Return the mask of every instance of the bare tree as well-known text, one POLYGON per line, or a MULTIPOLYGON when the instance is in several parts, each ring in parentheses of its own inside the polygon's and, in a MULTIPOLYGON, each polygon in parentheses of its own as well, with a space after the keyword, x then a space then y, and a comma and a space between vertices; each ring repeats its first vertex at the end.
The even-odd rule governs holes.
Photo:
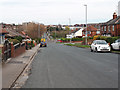
POLYGON ((38 38, 39 33, 38 32, 38 27, 40 30, 40 38, 44 33, 44 32, 48 31, 47 30, 45 25, 44 24, 40 24, 40 27, 38 23, 30 22, 28 23, 23 25, 23 28, 28 35, 32 38, 34 38, 32 39, 38 38))

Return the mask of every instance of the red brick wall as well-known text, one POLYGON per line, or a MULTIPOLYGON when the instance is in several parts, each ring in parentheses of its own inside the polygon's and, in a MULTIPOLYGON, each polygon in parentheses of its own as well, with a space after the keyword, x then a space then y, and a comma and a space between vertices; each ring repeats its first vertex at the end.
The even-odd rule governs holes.
POLYGON ((120 36, 120 24, 117 24, 115 30, 116 28, 116 36, 120 36))
MULTIPOLYGON (((108 26, 106 26, 106 34, 108 33, 111 33, 111 36, 120 36, 120 24, 116 24, 118 25, 114 25, 114 32, 113 30, 113 26, 112 28, 113 25, 111 25, 110 26, 110 32, 108 30, 108 26)), ((105 31, 104 31, 102 31, 102 27, 103 27, 103 30, 104 30, 104 26, 101 27, 101 34, 105 33, 105 31)))
MULTIPOLYGON (((91 34, 87 34, 87 35, 87 36, 91 37, 95 36, 96 35, 97 35, 96 31, 91 31, 91 34)), ((86 36, 86 35, 86 34, 83 34, 86 33, 86 32, 83 33, 83 32, 82 31, 82 36, 86 36)))
POLYGON ((15 48, 15 47, 12 43, 11 46, 11 57, 14 57, 12 58, 16 57, 25 52, 26 48, 26 45, 22 46, 20 44, 20 47, 16 49, 15 48))

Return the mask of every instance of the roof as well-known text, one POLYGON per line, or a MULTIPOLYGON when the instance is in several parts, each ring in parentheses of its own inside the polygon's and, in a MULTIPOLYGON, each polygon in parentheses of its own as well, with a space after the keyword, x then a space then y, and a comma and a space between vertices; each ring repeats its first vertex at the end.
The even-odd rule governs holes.
POLYGON ((19 33, 14 30, 6 30, 10 33, 5 36, 7 36, 11 37, 20 36, 24 38, 25 38, 25 36, 19 33))
MULTIPOLYGON (((87 31, 97 31, 97 27, 96 29, 95 27, 91 25, 92 26, 88 26, 87 28, 87 31)), ((84 33, 86 30, 85 28, 83 31, 84 33)))
POLYGON ((21 35, 22 34, 27 38, 31 38, 23 31, 21 31, 21 35))
POLYGON ((7 32, 7 31, 3 29, 4 30, 0 30, 0 35, 1 33, 4 34, 8 34, 10 32, 7 32))
POLYGON ((109 25, 118 24, 116 23, 120 22, 120 16, 116 17, 118 18, 112 19, 103 24, 104 25, 109 25))

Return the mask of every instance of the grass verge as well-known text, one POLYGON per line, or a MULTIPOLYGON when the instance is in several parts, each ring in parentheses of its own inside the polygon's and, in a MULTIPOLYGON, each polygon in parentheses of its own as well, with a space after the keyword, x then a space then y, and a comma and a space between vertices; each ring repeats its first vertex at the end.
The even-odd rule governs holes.
POLYGON ((120 51, 114 51, 112 50, 111 52, 120 54, 120 51))
POLYGON ((0 54, 2 54, 2 50, 0 48, 0 54))
POLYGON ((77 43, 73 44, 64 44, 70 46, 74 46, 84 48, 90 48, 90 46, 88 45, 81 45, 80 43, 77 43))

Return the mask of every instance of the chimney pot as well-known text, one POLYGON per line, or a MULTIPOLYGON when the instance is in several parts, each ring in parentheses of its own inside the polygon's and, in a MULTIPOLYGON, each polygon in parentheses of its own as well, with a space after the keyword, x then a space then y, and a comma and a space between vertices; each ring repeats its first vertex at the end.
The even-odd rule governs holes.
POLYGON ((116 11, 115 13, 114 11, 113 18, 114 19, 118 18, 117 17, 116 11))

